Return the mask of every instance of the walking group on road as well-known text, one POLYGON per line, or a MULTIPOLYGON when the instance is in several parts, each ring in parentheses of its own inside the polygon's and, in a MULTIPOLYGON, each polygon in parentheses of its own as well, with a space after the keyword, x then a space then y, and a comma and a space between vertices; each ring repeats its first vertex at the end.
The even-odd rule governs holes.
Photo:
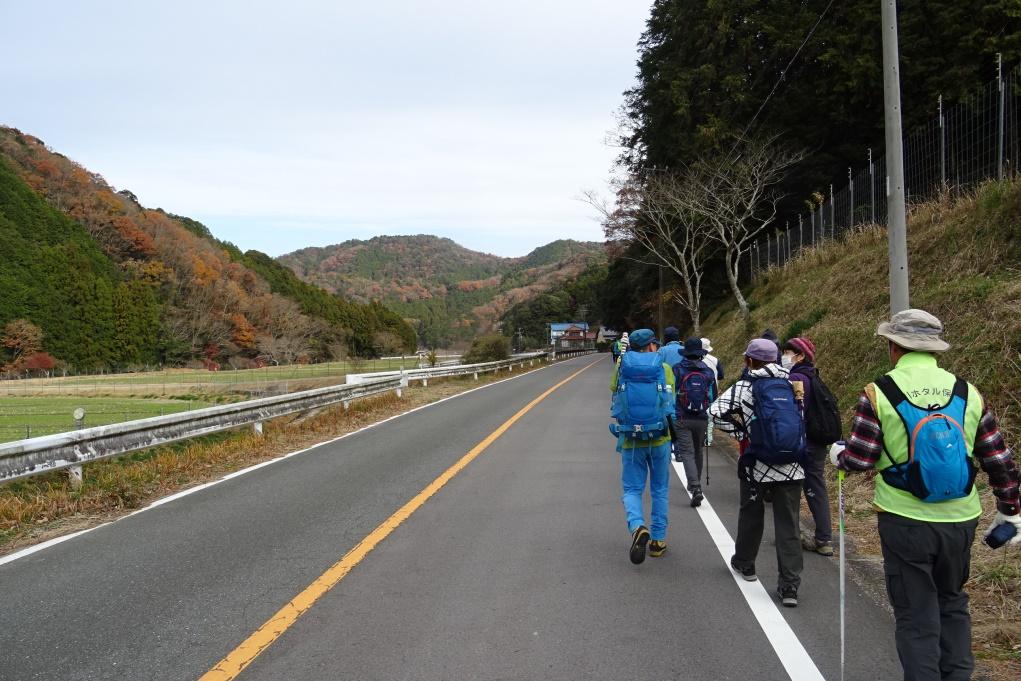
POLYGON ((690 338, 682 344, 676 327, 664 329, 662 344, 651 329, 636 329, 615 344, 610 427, 622 459, 622 499, 631 536, 629 554, 632 564, 665 555, 671 454, 682 464, 692 508, 702 504, 703 454, 715 427, 737 440, 739 489, 737 537, 730 567, 744 580, 756 581, 756 560, 763 536, 766 504, 772 507, 778 577, 776 593, 782 606, 797 607, 804 551, 834 556, 829 496, 826 485, 827 458, 840 473, 876 469, 874 501, 882 547, 887 593, 896 618, 896 646, 906 681, 959 681, 970 678, 974 667, 967 595, 963 587, 969 575, 971 548, 982 509, 974 480, 981 467, 997 500, 997 512, 984 537, 991 547, 1021 544, 1018 469, 991 410, 975 387, 938 366, 938 356, 949 349, 940 320, 923 310, 905 310, 878 326, 876 335, 887 340, 892 370, 864 388, 856 407, 849 436, 843 441, 838 403, 816 369, 816 345, 800 336, 781 342, 769 329, 746 345, 741 376, 721 393, 724 371, 708 339, 690 338), (802 493, 814 520, 814 531, 802 535, 799 518, 802 493), (648 482, 651 500, 650 523, 645 522, 643 494, 648 482))

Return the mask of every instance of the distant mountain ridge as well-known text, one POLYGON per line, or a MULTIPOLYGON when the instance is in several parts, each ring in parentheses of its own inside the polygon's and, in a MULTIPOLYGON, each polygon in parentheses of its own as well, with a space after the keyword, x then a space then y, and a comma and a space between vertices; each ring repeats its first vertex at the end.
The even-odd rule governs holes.
POLYGON ((421 345, 440 346, 466 340, 477 334, 494 330, 507 310, 578 276, 588 267, 606 262, 603 243, 558 240, 537 248, 524 257, 507 258, 468 249, 450 239, 429 235, 381 236, 366 240, 351 240, 333 246, 306 248, 279 257, 277 261, 289 268, 302 280, 357 301, 379 299, 403 315, 416 329, 421 345))

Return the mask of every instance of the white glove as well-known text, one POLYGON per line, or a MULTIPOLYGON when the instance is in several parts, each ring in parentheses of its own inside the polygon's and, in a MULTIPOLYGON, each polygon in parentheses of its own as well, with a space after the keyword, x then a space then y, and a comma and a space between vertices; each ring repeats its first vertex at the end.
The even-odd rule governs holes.
POLYGON ((839 467, 839 455, 844 452, 847 443, 843 441, 839 441, 832 444, 829 451, 829 457, 831 462, 835 467, 839 467))
POLYGON ((982 537, 987 537, 1000 525, 1009 523, 1014 525, 1017 531, 1012 539, 1010 539, 1004 546, 1012 546, 1021 544, 1021 514, 1009 516, 1005 515, 1001 512, 997 511, 992 523, 982 537))

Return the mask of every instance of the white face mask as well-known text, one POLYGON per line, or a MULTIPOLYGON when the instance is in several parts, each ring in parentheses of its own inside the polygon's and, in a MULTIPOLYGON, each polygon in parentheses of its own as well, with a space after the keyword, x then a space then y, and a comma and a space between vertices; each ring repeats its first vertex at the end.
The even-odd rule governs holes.
POLYGON ((781 363, 784 368, 790 370, 795 364, 793 355, 788 354, 784 354, 781 359, 781 363))

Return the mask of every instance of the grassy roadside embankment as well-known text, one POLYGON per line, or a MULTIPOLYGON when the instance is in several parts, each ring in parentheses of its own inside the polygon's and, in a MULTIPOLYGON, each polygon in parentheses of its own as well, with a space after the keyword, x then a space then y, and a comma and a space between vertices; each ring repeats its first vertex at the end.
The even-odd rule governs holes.
POLYGON ((87 465, 80 490, 72 490, 65 472, 61 471, 0 485, 0 554, 111 520, 148 504, 166 495, 221 477, 225 474, 334 438, 411 409, 484 385, 547 366, 541 362, 534 367, 480 375, 478 382, 469 377, 430 380, 428 387, 414 385, 404 389, 402 399, 392 394, 352 401, 346 412, 340 404, 311 414, 285 417, 266 423, 261 438, 248 429, 203 437, 132 453, 119 458, 87 465))
MULTIPOLYGON (((949 197, 913 208, 908 220, 912 306, 929 310, 943 321, 952 349, 940 359, 942 366, 974 383, 999 416, 1007 443, 1015 448, 1015 461, 1021 451, 1021 182, 988 183, 973 195, 956 200, 949 197)), ((796 257, 787 267, 770 269, 748 290, 752 323, 746 326, 732 305, 722 306, 708 315, 702 334, 711 338, 717 354, 725 360, 730 381, 739 373, 746 341, 770 326, 783 338, 804 334, 815 342, 819 371, 838 399, 848 425, 861 388, 889 369, 886 342, 873 336, 878 322, 888 318, 888 261, 885 229, 871 226, 796 257)), ((1016 678, 1021 665, 1021 548, 994 552, 976 540, 969 585, 976 656, 989 668, 991 678, 1016 678)), ((858 558, 873 558, 881 553, 872 503, 872 475, 849 475, 845 484, 847 530, 858 558)), ((979 475, 984 514, 978 529, 983 533, 996 508, 984 474, 979 475)), ((836 474, 829 476, 836 524, 836 474)))

